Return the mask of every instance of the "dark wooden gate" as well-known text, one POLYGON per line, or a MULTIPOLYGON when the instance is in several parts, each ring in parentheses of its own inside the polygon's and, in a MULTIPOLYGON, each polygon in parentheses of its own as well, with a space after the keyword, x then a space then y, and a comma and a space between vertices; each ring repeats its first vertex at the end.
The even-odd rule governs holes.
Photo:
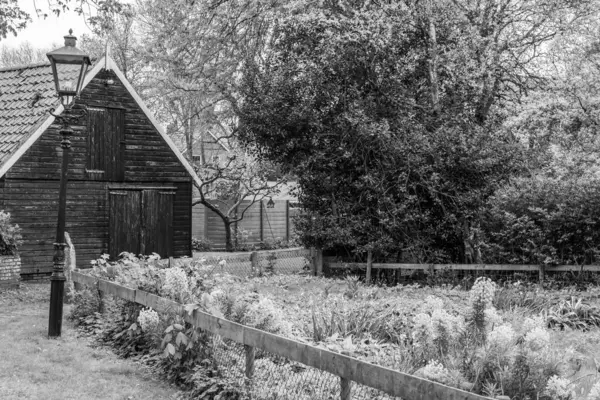
POLYGON ((109 195, 110 199, 109 218, 109 253, 112 259, 116 259, 121 252, 126 251, 131 253, 148 255, 155 252, 162 257, 173 256, 173 206, 174 192, 168 190, 144 189, 142 190, 111 190, 109 195))

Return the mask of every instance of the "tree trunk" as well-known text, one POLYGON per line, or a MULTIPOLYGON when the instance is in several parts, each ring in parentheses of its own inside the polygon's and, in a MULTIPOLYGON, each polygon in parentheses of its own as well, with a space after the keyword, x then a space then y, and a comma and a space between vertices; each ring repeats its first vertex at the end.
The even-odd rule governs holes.
POLYGON ((225 233, 226 251, 231 252, 234 250, 232 239, 231 227, 232 223, 228 220, 223 219, 225 229, 225 233))
POLYGON ((438 59, 437 38, 435 25, 433 19, 432 3, 429 0, 426 4, 426 9, 427 27, 429 39, 429 59, 428 68, 430 83, 431 98, 433 111, 437 117, 440 111, 439 92, 439 87, 437 71, 438 65, 438 59))

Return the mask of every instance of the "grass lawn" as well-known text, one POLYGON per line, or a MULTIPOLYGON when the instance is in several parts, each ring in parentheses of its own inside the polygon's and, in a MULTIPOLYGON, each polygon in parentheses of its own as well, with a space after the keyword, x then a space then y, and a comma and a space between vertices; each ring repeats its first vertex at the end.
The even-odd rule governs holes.
MULTIPOLYGON (((23 284, 20 290, 0 291, 0 399, 175 399, 179 397, 178 390, 159 380, 148 369, 137 363, 120 359, 109 350, 102 348, 91 348, 88 340, 78 338, 71 323, 64 318, 61 339, 47 339, 49 297, 49 284, 23 284)), ((68 315, 69 307, 65 306, 64 316, 68 315)))

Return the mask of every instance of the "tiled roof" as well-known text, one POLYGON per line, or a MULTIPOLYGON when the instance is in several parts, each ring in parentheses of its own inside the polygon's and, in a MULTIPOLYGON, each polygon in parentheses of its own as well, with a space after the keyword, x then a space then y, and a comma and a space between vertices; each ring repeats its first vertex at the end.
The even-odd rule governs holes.
MULTIPOLYGON (((49 63, 25 66, 4 68, 0 70, 0 166, 4 164, 35 130, 44 121, 49 117, 48 110, 59 105, 51 68, 49 63)), ((78 72, 78 66, 66 66, 64 71, 76 79, 78 72)))

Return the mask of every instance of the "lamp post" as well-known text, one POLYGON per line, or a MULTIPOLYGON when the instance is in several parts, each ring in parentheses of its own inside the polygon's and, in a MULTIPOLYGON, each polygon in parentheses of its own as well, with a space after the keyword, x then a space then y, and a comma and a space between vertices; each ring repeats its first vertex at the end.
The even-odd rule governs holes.
POLYGON ((85 113, 77 115, 71 112, 75 98, 79 96, 83 83, 83 79, 88 68, 91 63, 89 56, 75 47, 76 37, 72 35, 71 29, 65 38, 65 46, 47 53, 52 69, 55 86, 63 108, 62 116, 54 114, 54 109, 50 109, 50 113, 61 126, 59 132, 62 137, 61 145, 62 151, 62 159, 58 208, 58 218, 56 236, 56 241, 54 245, 53 270, 51 277, 51 292, 48 333, 48 337, 57 337, 61 336, 63 309, 64 284, 66 279, 64 275, 65 257, 65 230, 66 194, 68 175, 68 155, 71 144, 69 137, 74 133, 70 125, 76 123, 85 113), (74 78, 73 68, 68 66, 78 66, 78 75, 74 78))

